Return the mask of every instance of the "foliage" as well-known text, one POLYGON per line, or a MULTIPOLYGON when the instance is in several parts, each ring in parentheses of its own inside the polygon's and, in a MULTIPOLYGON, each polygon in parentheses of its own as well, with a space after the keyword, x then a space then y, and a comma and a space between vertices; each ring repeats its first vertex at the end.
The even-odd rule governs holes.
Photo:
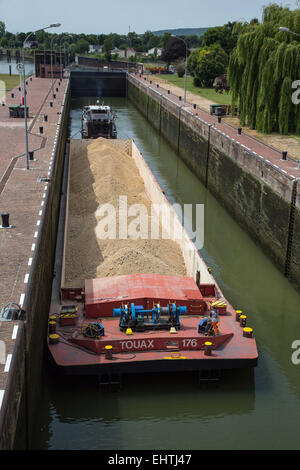
POLYGON ((111 59, 111 52, 113 48, 113 43, 111 39, 110 38, 106 38, 108 39, 105 39, 103 47, 105 58, 108 61, 112 60, 111 59))
POLYGON ((181 58, 185 58, 188 51, 186 45, 183 40, 180 39, 176 37, 170 37, 166 43, 164 48, 163 49, 161 59, 169 64, 181 58))
POLYGON ((82 38, 78 40, 75 47, 75 52, 78 53, 83 53, 88 52, 89 48, 89 42, 82 38))
POLYGON ((185 74, 186 63, 184 61, 180 60, 181 61, 177 61, 175 65, 175 69, 179 78, 183 77, 185 74))
POLYGON ((3 35, 4 36, 6 28, 5 23, 2 21, 0 21, 0 39, 3 35))
POLYGON ((188 63, 188 69, 194 77, 194 85, 199 86, 207 87, 212 86, 215 78, 225 73, 228 62, 228 56, 221 46, 217 43, 210 46, 205 46, 194 51, 192 53, 189 58, 188 63))
POLYGON ((202 46, 210 46, 217 43, 222 47, 227 54, 230 54, 236 45, 238 36, 237 32, 233 31, 235 24, 230 22, 225 25, 217 27, 210 28, 203 34, 202 39, 202 46))
POLYGON ((299 127, 299 116, 300 112, 297 106, 292 103, 292 83, 300 78, 300 43, 298 37, 285 32, 279 31, 279 27, 284 26, 295 32, 300 33, 300 9, 292 11, 288 8, 273 3, 264 8, 262 23, 254 22, 247 24, 239 25, 240 33, 236 48, 232 52, 229 63, 228 78, 232 93, 233 104, 239 103, 241 125, 247 124, 252 128, 264 133, 270 133, 277 130, 282 134, 298 131, 299 127))

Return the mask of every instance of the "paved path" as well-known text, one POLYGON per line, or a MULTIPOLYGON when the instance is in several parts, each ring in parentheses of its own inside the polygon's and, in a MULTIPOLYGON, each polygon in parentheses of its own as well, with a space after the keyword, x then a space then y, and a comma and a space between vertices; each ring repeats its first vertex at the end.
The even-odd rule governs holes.
MULTIPOLYGON (((51 95, 51 80, 32 77, 32 81, 28 80, 27 104, 29 108, 29 151, 34 150, 34 161, 30 161, 30 170, 26 170, 24 119, 9 118, 8 104, 20 104, 20 95, 18 89, 12 90, 15 98, 11 98, 11 91, 5 98, 5 107, 0 103, 0 213, 9 212, 12 229, 0 229, 0 270, 1 274, 0 291, 0 310, 10 302, 14 302, 22 306, 24 299, 31 264, 37 240, 39 227, 48 183, 37 181, 40 176, 46 177, 50 175, 52 160, 52 153, 63 99, 68 80, 64 79, 61 84, 56 80, 54 86, 58 88, 57 96, 52 107, 50 107, 51 95), (43 134, 40 134, 40 126, 43 126, 43 134), (45 113, 48 117, 48 121, 44 122, 45 113)), ((0 327, 0 408, 2 402, 11 360, 18 322, 1 322, 0 327)))
MULTIPOLYGON (((182 97, 181 101, 178 96, 171 93, 168 94, 168 89, 154 83, 150 84, 149 77, 146 82, 145 77, 135 74, 130 74, 147 86, 167 96, 170 100, 186 109, 207 123, 212 125, 229 137, 265 159, 273 165, 294 178, 300 178, 300 171, 298 163, 294 158, 288 155, 287 160, 282 160, 282 152, 269 146, 248 134, 243 133, 239 136, 237 129, 222 120, 222 122, 218 124, 218 118, 209 114, 209 113, 198 106, 194 108, 193 104, 188 102, 184 103, 183 98, 184 94, 184 90, 182 90, 182 97)), ((300 143, 299 145, 299 157, 300 155, 300 143)))

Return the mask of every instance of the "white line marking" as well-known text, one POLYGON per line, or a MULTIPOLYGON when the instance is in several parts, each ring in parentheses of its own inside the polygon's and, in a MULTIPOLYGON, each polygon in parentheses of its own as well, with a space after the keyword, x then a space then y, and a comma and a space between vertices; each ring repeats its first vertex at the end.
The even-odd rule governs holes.
POLYGON ((42 210, 39 211, 39 216, 43 215, 42 214, 42 210))
POLYGON ((32 264, 32 258, 29 258, 28 265, 29 266, 33 265, 32 264))
POLYGON ((24 278, 24 283, 27 284, 28 282, 29 274, 26 274, 24 278))
POLYGON ((9 370, 12 357, 12 354, 8 354, 7 357, 6 363, 4 368, 4 372, 8 372, 9 370))
POLYGON ((18 325, 14 325, 12 336, 12 339, 16 339, 19 326, 18 325))
POLYGON ((4 390, 0 390, 0 410, 1 408, 4 394, 5 391, 4 390))
POLYGON ((20 297, 19 305, 22 306, 23 306, 25 295, 23 292, 20 297))
POLYGON ((40 220, 38 220, 36 225, 39 226, 40 224, 40 220))
POLYGON ((44 201, 42 201, 41 204, 41 206, 44 206, 44 201))
POLYGON ((37 230, 34 234, 34 238, 37 238, 38 234, 37 230))
POLYGON ((31 249, 31 251, 34 251, 35 249, 35 245, 36 247, 35 243, 33 243, 31 249))

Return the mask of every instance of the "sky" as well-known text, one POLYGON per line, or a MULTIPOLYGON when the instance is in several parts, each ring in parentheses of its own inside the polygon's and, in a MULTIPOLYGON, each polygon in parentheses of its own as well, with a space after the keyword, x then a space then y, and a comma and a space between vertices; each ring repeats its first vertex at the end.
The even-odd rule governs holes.
MULTIPOLYGON (((139 34, 149 30, 154 31, 164 29, 209 27, 222 25, 230 21, 241 20, 249 20, 253 18, 261 18, 262 7, 272 1, 266 0, 147 0, 22 0, 0 0, 0 20, 5 22, 7 30, 14 33, 33 31, 53 23, 61 23, 62 27, 55 29, 57 33, 63 32, 92 34, 108 34, 112 32, 120 34, 126 34, 130 31, 134 31, 139 34)), ((296 4, 295 0, 287 2, 283 0, 278 2, 273 0, 272 2, 289 6, 293 9, 296 4)))

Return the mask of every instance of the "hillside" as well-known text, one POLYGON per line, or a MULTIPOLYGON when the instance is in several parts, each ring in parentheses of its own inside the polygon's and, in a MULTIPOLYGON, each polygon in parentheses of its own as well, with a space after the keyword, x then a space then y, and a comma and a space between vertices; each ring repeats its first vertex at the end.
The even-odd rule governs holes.
POLYGON ((152 31, 154 35, 159 36, 163 36, 166 32, 174 35, 181 36, 193 35, 202 36, 207 29, 209 29, 208 27, 206 28, 184 28, 172 29, 168 29, 156 31, 152 31))

